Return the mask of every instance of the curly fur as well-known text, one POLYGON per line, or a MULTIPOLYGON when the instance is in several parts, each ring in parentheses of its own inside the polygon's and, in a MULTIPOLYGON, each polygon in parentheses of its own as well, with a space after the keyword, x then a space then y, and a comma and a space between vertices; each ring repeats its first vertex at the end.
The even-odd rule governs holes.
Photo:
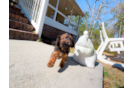
POLYGON ((56 59, 58 59, 62 58, 61 63, 60 62, 59 67, 63 67, 64 66, 64 62, 65 62, 68 56, 69 50, 70 52, 70 47, 74 47, 74 43, 75 45, 73 38, 70 34, 66 33, 65 34, 58 36, 58 39, 57 37, 56 42, 54 50, 47 65, 49 67, 53 67, 54 63, 55 63, 56 59))

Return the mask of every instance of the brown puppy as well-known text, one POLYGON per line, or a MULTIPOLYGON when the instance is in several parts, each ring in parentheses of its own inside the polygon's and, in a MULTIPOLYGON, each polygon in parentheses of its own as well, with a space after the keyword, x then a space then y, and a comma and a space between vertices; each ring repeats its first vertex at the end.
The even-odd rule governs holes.
POLYGON ((74 47, 74 41, 72 37, 72 36, 67 33, 64 34, 59 36, 56 41, 54 52, 53 52, 47 65, 49 67, 53 67, 54 63, 55 63, 56 59, 58 59, 62 58, 61 63, 60 62, 59 67, 64 67, 64 63, 66 60, 68 56, 69 50, 70 52, 70 47, 74 47))

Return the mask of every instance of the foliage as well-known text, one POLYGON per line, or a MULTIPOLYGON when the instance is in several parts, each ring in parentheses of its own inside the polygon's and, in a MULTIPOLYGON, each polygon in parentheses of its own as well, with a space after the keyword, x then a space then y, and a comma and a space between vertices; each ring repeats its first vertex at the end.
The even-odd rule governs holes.
POLYGON ((42 38, 38 38, 37 40, 38 42, 42 42, 42 38))
MULTIPOLYGON (((88 30, 89 32, 89 37, 91 40, 93 44, 95 49, 97 49, 99 46, 101 41, 100 40, 100 34, 101 26, 100 26, 102 21, 104 21, 105 24, 105 26, 106 32, 109 38, 113 38, 118 35, 119 36, 121 36, 124 32, 124 4, 125 3, 121 2, 113 7, 114 8, 108 10, 112 13, 105 12, 107 11, 104 10, 110 6, 107 6, 115 0, 100 0, 102 1, 99 5, 99 6, 95 8, 95 12, 94 13, 93 18, 92 17, 92 15, 94 8, 89 5, 90 6, 89 10, 85 11, 84 13, 84 17, 79 17, 81 18, 80 21, 79 28, 79 32, 78 32, 80 36, 84 34, 82 33, 86 30, 88 30), (104 16, 106 13, 115 15, 113 17, 113 18, 108 19, 110 20, 105 21, 104 20, 104 16), (112 22, 113 21, 116 20, 118 21, 113 25, 112 22), (91 19, 91 17, 93 20, 91 24, 91 19), (90 24, 91 25, 91 29, 90 26, 90 24), (89 30, 90 28, 90 31, 89 30)), ((79 16, 73 16, 70 18, 78 24, 79 16)), ((98 2, 98 0, 95 0, 97 1, 93 4, 97 4, 98 2)))
POLYGON ((36 30, 35 32, 34 30, 33 33, 37 34, 36 30))
POLYGON ((116 6, 111 9, 111 13, 115 14, 114 15, 113 19, 111 20, 117 20, 117 21, 114 25, 114 26, 116 30, 117 35, 118 33, 118 37, 122 37, 120 36, 123 35, 124 31, 124 2, 120 2, 120 3, 116 5, 116 6))
POLYGON ((79 35, 83 35, 84 30, 87 30, 88 28, 89 19, 88 21, 89 16, 89 12, 85 12, 84 14, 85 16, 84 17, 76 16, 72 16, 71 18, 77 25, 80 17, 79 30, 79 35))
POLYGON ((95 49, 97 49, 99 46, 101 41, 100 40, 100 30, 96 29, 97 30, 94 30, 92 38, 92 41, 95 49))
POLYGON ((74 53, 75 49, 76 48, 70 48, 70 52, 73 53, 74 53))
POLYGON ((114 38, 114 33, 112 29, 110 29, 105 32, 107 32, 107 36, 110 38, 114 38))

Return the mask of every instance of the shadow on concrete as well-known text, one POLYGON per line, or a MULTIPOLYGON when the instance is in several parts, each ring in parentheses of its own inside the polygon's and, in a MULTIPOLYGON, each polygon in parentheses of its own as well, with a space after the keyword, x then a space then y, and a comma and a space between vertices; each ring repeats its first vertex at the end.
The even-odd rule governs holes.
MULTIPOLYGON (((66 70, 68 67, 68 66, 72 65, 70 66, 75 66, 79 65, 83 67, 87 67, 85 66, 84 66, 74 61, 72 56, 70 57, 68 57, 64 65, 64 67, 59 69, 58 72, 60 73, 66 70)), ((100 64, 97 62, 96 61, 95 66, 98 66, 100 64)))

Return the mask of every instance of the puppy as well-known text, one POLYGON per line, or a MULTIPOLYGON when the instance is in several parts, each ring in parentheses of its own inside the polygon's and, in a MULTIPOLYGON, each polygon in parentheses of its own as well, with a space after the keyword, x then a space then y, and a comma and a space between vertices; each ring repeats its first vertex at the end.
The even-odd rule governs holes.
POLYGON ((74 47, 74 42, 73 38, 70 34, 66 33, 61 35, 57 38, 54 50, 47 65, 49 67, 53 67, 54 63, 55 63, 56 59, 58 59, 62 58, 61 63, 60 61, 59 67, 64 67, 64 64, 68 56, 69 50, 70 52, 70 47, 74 47))

